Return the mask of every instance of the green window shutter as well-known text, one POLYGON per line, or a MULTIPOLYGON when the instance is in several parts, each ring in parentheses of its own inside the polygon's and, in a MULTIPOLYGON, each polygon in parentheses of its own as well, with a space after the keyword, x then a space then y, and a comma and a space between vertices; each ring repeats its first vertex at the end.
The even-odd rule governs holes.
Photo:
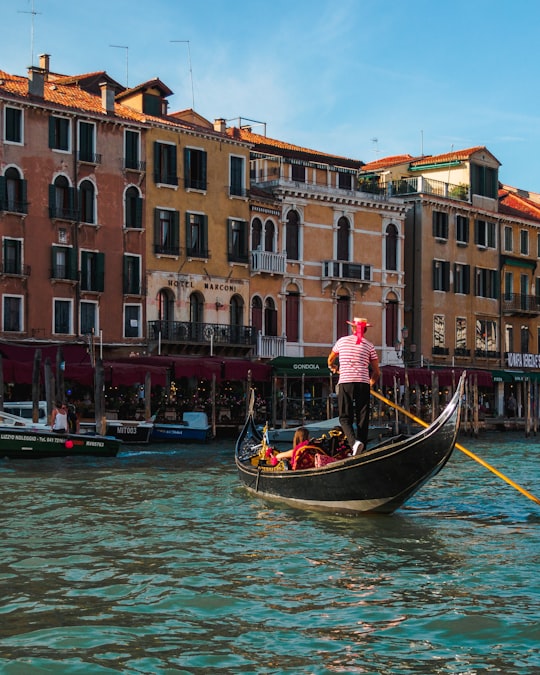
POLYGON ((201 156, 201 173, 202 189, 206 190, 207 188, 207 153, 202 151, 201 156))
POLYGON ((56 276, 56 253, 57 247, 53 245, 52 247, 51 245, 51 278, 55 278, 56 276))
POLYGON ((138 228, 142 228, 143 206, 143 201, 141 197, 137 197, 135 201, 135 226, 138 228))
POLYGON ((184 148, 184 186, 189 188, 191 179, 190 170, 190 151, 188 148, 184 148))
POLYGON ((154 234, 153 238, 154 244, 158 245, 161 243, 160 240, 160 226, 159 209, 155 208, 157 209, 154 209, 154 234))
POLYGON ((172 247, 178 249, 179 245, 179 212, 175 210, 172 214, 172 220, 171 227, 172 225, 171 238, 171 243, 172 247))
POLYGON ((186 249, 190 249, 192 245, 191 238, 190 217, 190 213, 186 212, 185 216, 186 236, 186 249))
POLYGON ((78 276, 77 265, 77 256, 76 249, 72 248, 67 248, 67 272, 66 276, 72 280, 77 280, 78 276))
POLYGON ((4 210, 6 208, 7 204, 7 197, 6 180, 4 176, 0 176, 0 210, 4 210))
POLYGON ((96 253, 96 290, 100 292, 104 292, 105 261, 105 253, 96 253))
POLYGON ((154 145, 153 159, 154 165, 154 182, 157 183, 161 182, 161 173, 160 169, 161 167, 160 156, 161 144, 155 140, 154 145))
MULTIPOLYGON (((22 202, 20 206, 21 212, 26 213, 27 211, 27 189, 28 185, 26 179, 22 179, 20 183, 21 191, 21 202, 22 202)), ((0 196, 2 193, 0 188, 0 190, 0 196)))
POLYGON ((49 184, 49 217, 53 219, 56 215, 56 193, 54 184, 49 184))
POLYGON ((78 207, 77 192, 77 188, 71 186, 68 190, 68 199, 70 215, 70 218, 77 219, 76 211, 78 207))
POLYGON ((201 231, 202 247, 205 252, 206 251, 208 250, 208 216, 204 215, 202 219, 202 233, 201 231))
POLYGON ((81 252, 81 290, 92 290, 88 288, 87 277, 88 259, 89 253, 85 251, 81 252))
POLYGON ((169 146, 169 151, 167 155, 168 159, 168 180, 170 184, 177 184, 177 150, 176 146, 169 146))
POLYGON ((49 141, 49 148, 55 148, 55 121, 53 116, 49 116, 49 127, 48 131, 49 131, 48 135, 49 141))
POLYGON ((129 282, 128 284, 129 276, 129 267, 128 256, 124 255, 123 258, 123 293, 128 295, 129 291, 129 282))

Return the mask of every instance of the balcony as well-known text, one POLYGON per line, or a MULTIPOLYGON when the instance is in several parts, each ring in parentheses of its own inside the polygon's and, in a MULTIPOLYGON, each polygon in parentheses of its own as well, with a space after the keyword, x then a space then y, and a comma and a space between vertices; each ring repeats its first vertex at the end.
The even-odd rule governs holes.
POLYGON ((99 165, 102 161, 102 157, 100 153, 95 153, 89 150, 78 150, 78 161, 82 163, 86 163, 95 165, 99 165))
POLYGON ((252 348, 256 343, 256 330, 249 326, 241 326, 213 323, 197 323, 177 321, 157 321, 148 321, 148 339, 171 343, 177 343, 221 346, 245 346, 252 348))
POLYGON ((516 293, 505 293, 502 298, 502 313, 508 316, 512 315, 517 316, 535 316, 540 314, 540 296, 516 293))
POLYGON ((333 260, 322 261, 322 272, 321 276, 323 283, 323 289, 329 284, 336 281, 345 281, 358 283, 367 287, 371 281, 372 273, 371 265, 333 260))
POLYGON ((125 170, 138 172, 143 173, 146 171, 146 161, 139 160, 130 158, 123 157, 122 168, 125 170))
POLYGON ((286 336, 271 336, 263 335, 260 331, 257 336, 257 339, 255 356, 259 358, 266 358, 271 359, 280 356, 285 356, 286 340, 286 336))
POLYGON ((286 253, 277 253, 269 251, 258 250, 251 251, 251 273, 256 274, 265 273, 273 275, 284 275, 286 270, 286 253))
POLYGON ((6 199, 0 198, 0 211, 17 214, 23 214, 23 215, 28 213, 28 202, 7 198, 6 199))

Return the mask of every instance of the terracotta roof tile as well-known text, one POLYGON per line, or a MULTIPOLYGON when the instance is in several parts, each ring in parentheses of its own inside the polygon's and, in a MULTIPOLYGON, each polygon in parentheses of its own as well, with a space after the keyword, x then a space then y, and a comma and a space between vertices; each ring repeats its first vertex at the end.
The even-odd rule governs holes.
POLYGON ((453 161, 464 161, 469 159, 474 154, 482 150, 486 151, 487 149, 483 146, 476 146, 471 148, 453 151, 438 155, 429 155, 415 160, 411 163, 415 168, 424 165, 430 165, 440 163, 445 163, 453 161))
POLYGON ((256 151, 279 155, 308 161, 359 169, 364 165, 362 161, 322 152, 292 144, 255 133, 245 128, 232 127, 227 129, 227 134, 232 138, 239 140, 243 140, 253 144, 256 151))
POLYGON ((499 190, 499 212, 506 215, 532 219, 540 222, 540 205, 528 199, 511 192, 504 190, 499 190))
POLYGON ((383 158, 367 163, 362 167, 362 171, 374 171, 405 163, 409 163, 415 158, 409 154, 404 154, 402 155, 391 156, 383 158))

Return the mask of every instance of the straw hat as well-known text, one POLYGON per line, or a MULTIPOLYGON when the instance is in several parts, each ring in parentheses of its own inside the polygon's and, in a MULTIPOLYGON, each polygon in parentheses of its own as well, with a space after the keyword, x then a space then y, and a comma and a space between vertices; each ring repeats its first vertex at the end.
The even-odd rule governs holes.
POLYGON ((363 324, 367 327, 371 327, 374 325, 370 324, 366 318, 362 318, 354 317, 353 321, 347 321, 346 323, 352 326, 356 326, 359 324, 363 324))

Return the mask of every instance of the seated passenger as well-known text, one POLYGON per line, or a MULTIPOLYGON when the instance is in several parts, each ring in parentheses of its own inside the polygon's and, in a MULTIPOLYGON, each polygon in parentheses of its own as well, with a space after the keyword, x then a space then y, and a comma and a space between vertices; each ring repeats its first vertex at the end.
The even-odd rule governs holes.
POLYGON ((298 450, 306 445, 309 441, 309 434, 308 430, 304 427, 299 427, 296 431, 294 435, 293 442, 293 447, 289 450, 276 454, 274 457, 276 464, 281 460, 285 460, 292 459, 294 460, 294 456, 298 450))

